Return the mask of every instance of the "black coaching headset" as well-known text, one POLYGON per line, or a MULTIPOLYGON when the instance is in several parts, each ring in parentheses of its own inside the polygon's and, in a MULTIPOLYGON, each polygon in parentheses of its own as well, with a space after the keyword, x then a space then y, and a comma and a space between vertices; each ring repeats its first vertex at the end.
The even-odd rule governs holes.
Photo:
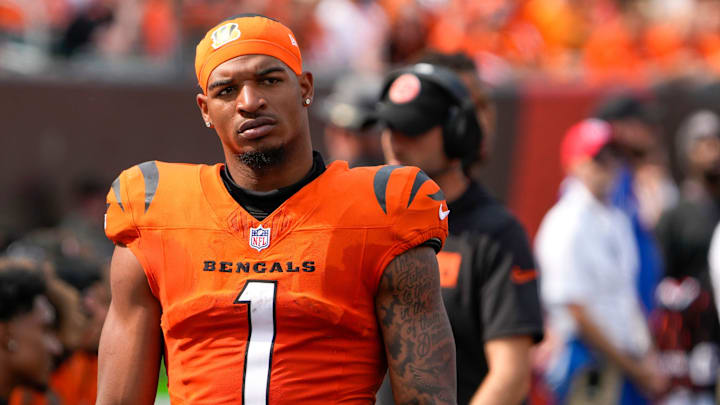
POLYGON ((454 104, 449 107, 447 119, 443 125, 443 133, 444 151, 448 157, 461 159, 464 167, 474 161, 483 138, 482 128, 477 118, 475 107, 468 89, 458 76, 449 69, 439 66, 426 63, 419 63, 393 72, 387 76, 382 87, 381 100, 386 100, 391 84, 402 74, 410 73, 435 84, 441 88, 453 98, 454 104))

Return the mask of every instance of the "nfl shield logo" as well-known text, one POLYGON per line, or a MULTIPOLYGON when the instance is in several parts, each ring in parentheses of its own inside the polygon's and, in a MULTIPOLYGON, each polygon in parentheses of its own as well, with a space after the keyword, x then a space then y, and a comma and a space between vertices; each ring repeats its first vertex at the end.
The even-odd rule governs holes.
POLYGON ((264 228, 261 224, 256 228, 250 228, 250 232, 249 243, 250 247, 255 248, 259 252, 269 246, 271 229, 269 228, 264 228))

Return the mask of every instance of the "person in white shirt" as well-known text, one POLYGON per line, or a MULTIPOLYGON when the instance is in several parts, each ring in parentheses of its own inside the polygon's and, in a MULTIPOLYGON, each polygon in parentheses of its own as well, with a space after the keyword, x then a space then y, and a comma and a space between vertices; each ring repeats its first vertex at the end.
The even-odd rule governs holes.
POLYGON ((710 278, 712 286, 715 304, 719 315, 720 313, 720 222, 715 228, 711 241, 708 257, 710 273, 710 278))
POLYGON ((561 145, 562 164, 568 176, 563 183, 560 200, 544 217, 535 241, 536 253, 540 270, 541 298, 548 316, 548 332, 559 344, 550 361, 548 382, 561 403, 601 403, 606 404, 643 403, 643 398, 658 395, 665 389, 666 381, 652 366, 649 334, 635 288, 635 279, 638 268, 638 258, 630 223, 623 213, 607 201, 619 164, 613 142, 611 125, 598 119, 587 119, 569 129, 561 145))

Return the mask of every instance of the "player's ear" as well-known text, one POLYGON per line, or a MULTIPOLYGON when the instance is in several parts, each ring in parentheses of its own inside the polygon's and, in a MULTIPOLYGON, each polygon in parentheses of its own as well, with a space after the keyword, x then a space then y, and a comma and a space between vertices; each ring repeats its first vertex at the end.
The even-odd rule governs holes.
POLYGON ((314 79, 312 73, 308 72, 304 72, 297 76, 300 89, 301 93, 301 102, 305 105, 310 104, 305 102, 305 100, 313 100, 314 94, 314 79))
POLYGON ((200 111, 203 120, 206 124, 211 122, 208 111, 208 106, 207 102, 208 98, 207 95, 206 95, 202 93, 198 93, 196 97, 196 101, 200 111))

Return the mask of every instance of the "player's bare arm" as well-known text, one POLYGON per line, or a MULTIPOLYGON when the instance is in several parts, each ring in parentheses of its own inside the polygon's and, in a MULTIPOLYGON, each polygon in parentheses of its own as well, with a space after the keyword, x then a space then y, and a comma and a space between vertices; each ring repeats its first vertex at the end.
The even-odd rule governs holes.
POLYGON ((525 400, 529 391, 531 382, 531 375, 530 352, 533 342, 531 337, 522 335, 503 337, 489 340, 485 344, 485 351, 488 362, 489 371, 482 383, 471 399, 470 405, 503 405, 520 404, 525 400))
POLYGON ((389 373, 396 405, 409 404, 456 404, 456 381, 455 346, 452 332, 441 297, 438 266, 434 251, 429 247, 418 247, 398 256, 387 266, 382 277, 376 300, 376 311, 383 334, 389 368, 389 373))
POLYGON ((111 264, 111 281, 112 300, 101 337, 99 351, 99 364, 97 405, 128 404, 153 404, 155 398, 159 368, 161 344, 160 319, 161 311, 159 303, 152 294, 142 267, 130 249, 125 247, 116 247, 111 264))

